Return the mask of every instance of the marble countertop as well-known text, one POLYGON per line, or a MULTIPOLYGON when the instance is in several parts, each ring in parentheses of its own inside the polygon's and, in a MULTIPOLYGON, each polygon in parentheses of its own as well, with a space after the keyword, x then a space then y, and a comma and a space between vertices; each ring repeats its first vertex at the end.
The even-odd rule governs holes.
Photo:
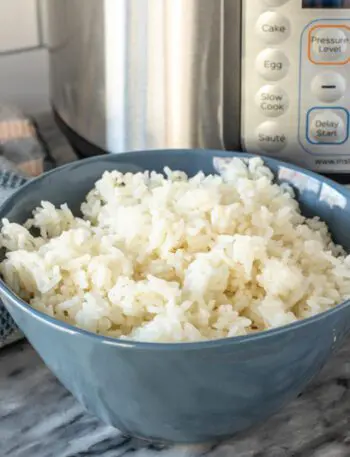
MULTIPOLYGON (((293 457, 350 457, 350 341, 332 359, 306 392, 290 405, 262 426, 218 445, 178 446, 154 446, 136 439, 124 437, 119 432, 86 413, 82 408, 49 371, 28 343, 22 341, 0 350, 0 457, 81 457, 85 456, 114 457, 128 456, 133 457, 293 457)), ((58 165, 75 160, 76 156, 55 126, 50 115, 45 114, 37 119, 52 162, 58 165)))
POLYGON ((0 457, 81 457, 85 456, 114 457, 128 456, 133 457, 289 457, 350 457, 350 340, 332 359, 304 394, 262 426, 218 445, 174 446, 154 446, 136 439, 124 437, 117 430, 105 425, 84 411, 81 407, 49 371, 28 343, 23 341, 8 347, 0 351, 0 457))

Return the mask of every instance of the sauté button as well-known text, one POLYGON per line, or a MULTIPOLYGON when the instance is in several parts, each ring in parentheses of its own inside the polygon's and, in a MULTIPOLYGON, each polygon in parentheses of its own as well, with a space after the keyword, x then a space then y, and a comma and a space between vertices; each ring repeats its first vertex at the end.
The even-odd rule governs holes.
POLYGON ((284 78, 288 72, 289 66, 290 64, 288 59, 284 53, 276 49, 270 49, 270 48, 263 51, 259 54, 257 58, 256 65, 258 71, 263 78, 269 81, 276 81, 280 80, 284 78))
POLYGON ((280 14, 273 11, 269 11, 264 13, 260 16, 256 25, 256 29, 258 36, 262 38, 266 43, 270 44, 274 44, 279 43, 287 39, 290 34, 290 23, 288 19, 280 14))
POLYGON ((257 129, 256 133, 257 143, 262 150, 268 152, 273 153, 278 152, 285 148, 287 144, 287 138, 286 134, 281 126, 277 122, 273 121, 266 121, 260 125, 257 129))
POLYGON ((346 86, 347 86, 345 78, 340 74, 336 72, 330 71, 326 71, 315 76, 311 84, 311 88, 314 95, 321 101, 329 103, 334 102, 342 98, 346 91, 346 86))
POLYGON ((283 115, 288 109, 289 105, 289 101, 288 96, 284 90, 277 86, 271 85, 266 85, 260 89, 256 96, 256 102, 260 109, 263 114, 268 117, 277 117, 283 115))
POLYGON ((343 143, 347 137, 347 127, 346 123, 340 115, 334 111, 329 109, 323 110, 314 110, 309 113, 309 138, 311 142, 332 144, 343 143))

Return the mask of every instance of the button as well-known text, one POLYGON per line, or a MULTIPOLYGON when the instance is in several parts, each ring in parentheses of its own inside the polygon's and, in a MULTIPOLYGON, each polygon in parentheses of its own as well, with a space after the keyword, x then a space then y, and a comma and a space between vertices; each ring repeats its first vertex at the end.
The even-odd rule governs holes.
POLYGON ((308 138, 312 143, 335 144, 344 143, 348 136, 348 121, 346 112, 344 110, 336 109, 314 109, 309 112, 308 117, 308 138))
POLYGON ((257 143, 262 150, 273 153, 281 151, 287 144, 287 137, 281 126, 277 122, 273 121, 266 121, 260 125, 257 129, 256 133, 257 139, 257 143))
POLYGON ((288 1, 290 0, 265 0, 265 4, 267 4, 269 6, 276 7, 280 6, 284 4, 288 1))
POLYGON ((257 33, 266 43, 270 44, 274 44, 282 42, 287 39, 290 34, 290 23, 288 19, 277 12, 273 12, 269 11, 264 13, 260 16, 256 25, 256 29, 257 33))
POLYGON ((346 26, 316 26, 309 32, 309 57, 312 62, 316 64, 331 64, 335 63, 340 64, 346 64, 349 60, 350 39, 349 28, 346 26))
POLYGON ((332 71, 328 71, 318 75, 312 80, 311 87, 313 94, 321 101, 329 103, 334 102, 342 98, 346 91, 346 81, 344 77, 338 73, 332 71))
POLYGON ((285 77, 288 71, 289 67, 289 61, 285 54, 281 51, 274 49, 267 49, 258 54, 256 65, 259 72, 262 77, 269 81, 275 81, 280 80, 285 77))
POLYGON ((260 109, 263 114, 268 117, 277 117, 282 115, 288 110, 289 104, 289 100, 287 95, 285 91, 277 86, 270 85, 266 85, 260 89, 256 96, 256 102, 260 109))

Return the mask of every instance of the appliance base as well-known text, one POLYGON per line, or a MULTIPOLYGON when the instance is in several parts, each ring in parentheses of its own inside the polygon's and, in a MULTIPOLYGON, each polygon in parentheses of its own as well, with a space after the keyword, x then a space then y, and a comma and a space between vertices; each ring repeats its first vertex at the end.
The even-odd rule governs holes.
MULTIPOLYGON (((63 134, 68 140, 71 145, 75 151, 81 158, 85 158, 98 155, 102 155, 108 153, 107 151, 95 145, 88 141, 78 134, 65 123, 53 107, 53 112, 55 121, 63 134)), ((341 184, 350 185, 350 174, 348 173, 341 174, 323 173, 323 175, 341 184)))
POLYGON ((81 136, 77 133, 70 127, 66 123, 60 116, 54 108, 52 108, 54 119, 57 125, 72 147, 79 157, 82 158, 92 157, 93 156, 106 154, 108 152, 88 141, 81 136))

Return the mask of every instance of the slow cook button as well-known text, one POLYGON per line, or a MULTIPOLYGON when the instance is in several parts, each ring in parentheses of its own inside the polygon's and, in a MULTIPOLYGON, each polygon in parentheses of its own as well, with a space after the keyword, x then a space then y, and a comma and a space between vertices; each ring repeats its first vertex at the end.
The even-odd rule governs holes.
POLYGON ((276 81, 280 80, 285 77, 288 71, 289 67, 289 61, 284 53, 276 49, 266 49, 259 54, 257 58, 256 66, 258 71, 263 78, 269 81, 276 81))
POLYGON ((266 85, 260 89, 256 96, 256 102, 260 109, 263 114, 268 117, 277 117, 283 115, 288 109, 289 105, 289 101, 288 96, 285 91, 277 86, 270 85, 266 85))
POLYGON ((314 110, 309 113, 309 130, 308 135, 311 142, 332 144, 343 143, 347 137, 347 131, 344 120, 332 110, 327 109, 325 110, 314 110))
POLYGON ((258 36, 262 38, 266 44, 277 44, 282 42, 287 39, 290 33, 290 23, 288 19, 280 14, 273 11, 269 11, 264 13, 260 16, 256 25, 256 29, 258 36))
POLYGON ((266 121, 260 125, 257 129, 256 133, 257 139, 257 143, 262 150, 268 152, 273 153, 278 152, 285 148, 287 144, 287 138, 285 133, 282 128, 277 122, 273 121, 266 121))

